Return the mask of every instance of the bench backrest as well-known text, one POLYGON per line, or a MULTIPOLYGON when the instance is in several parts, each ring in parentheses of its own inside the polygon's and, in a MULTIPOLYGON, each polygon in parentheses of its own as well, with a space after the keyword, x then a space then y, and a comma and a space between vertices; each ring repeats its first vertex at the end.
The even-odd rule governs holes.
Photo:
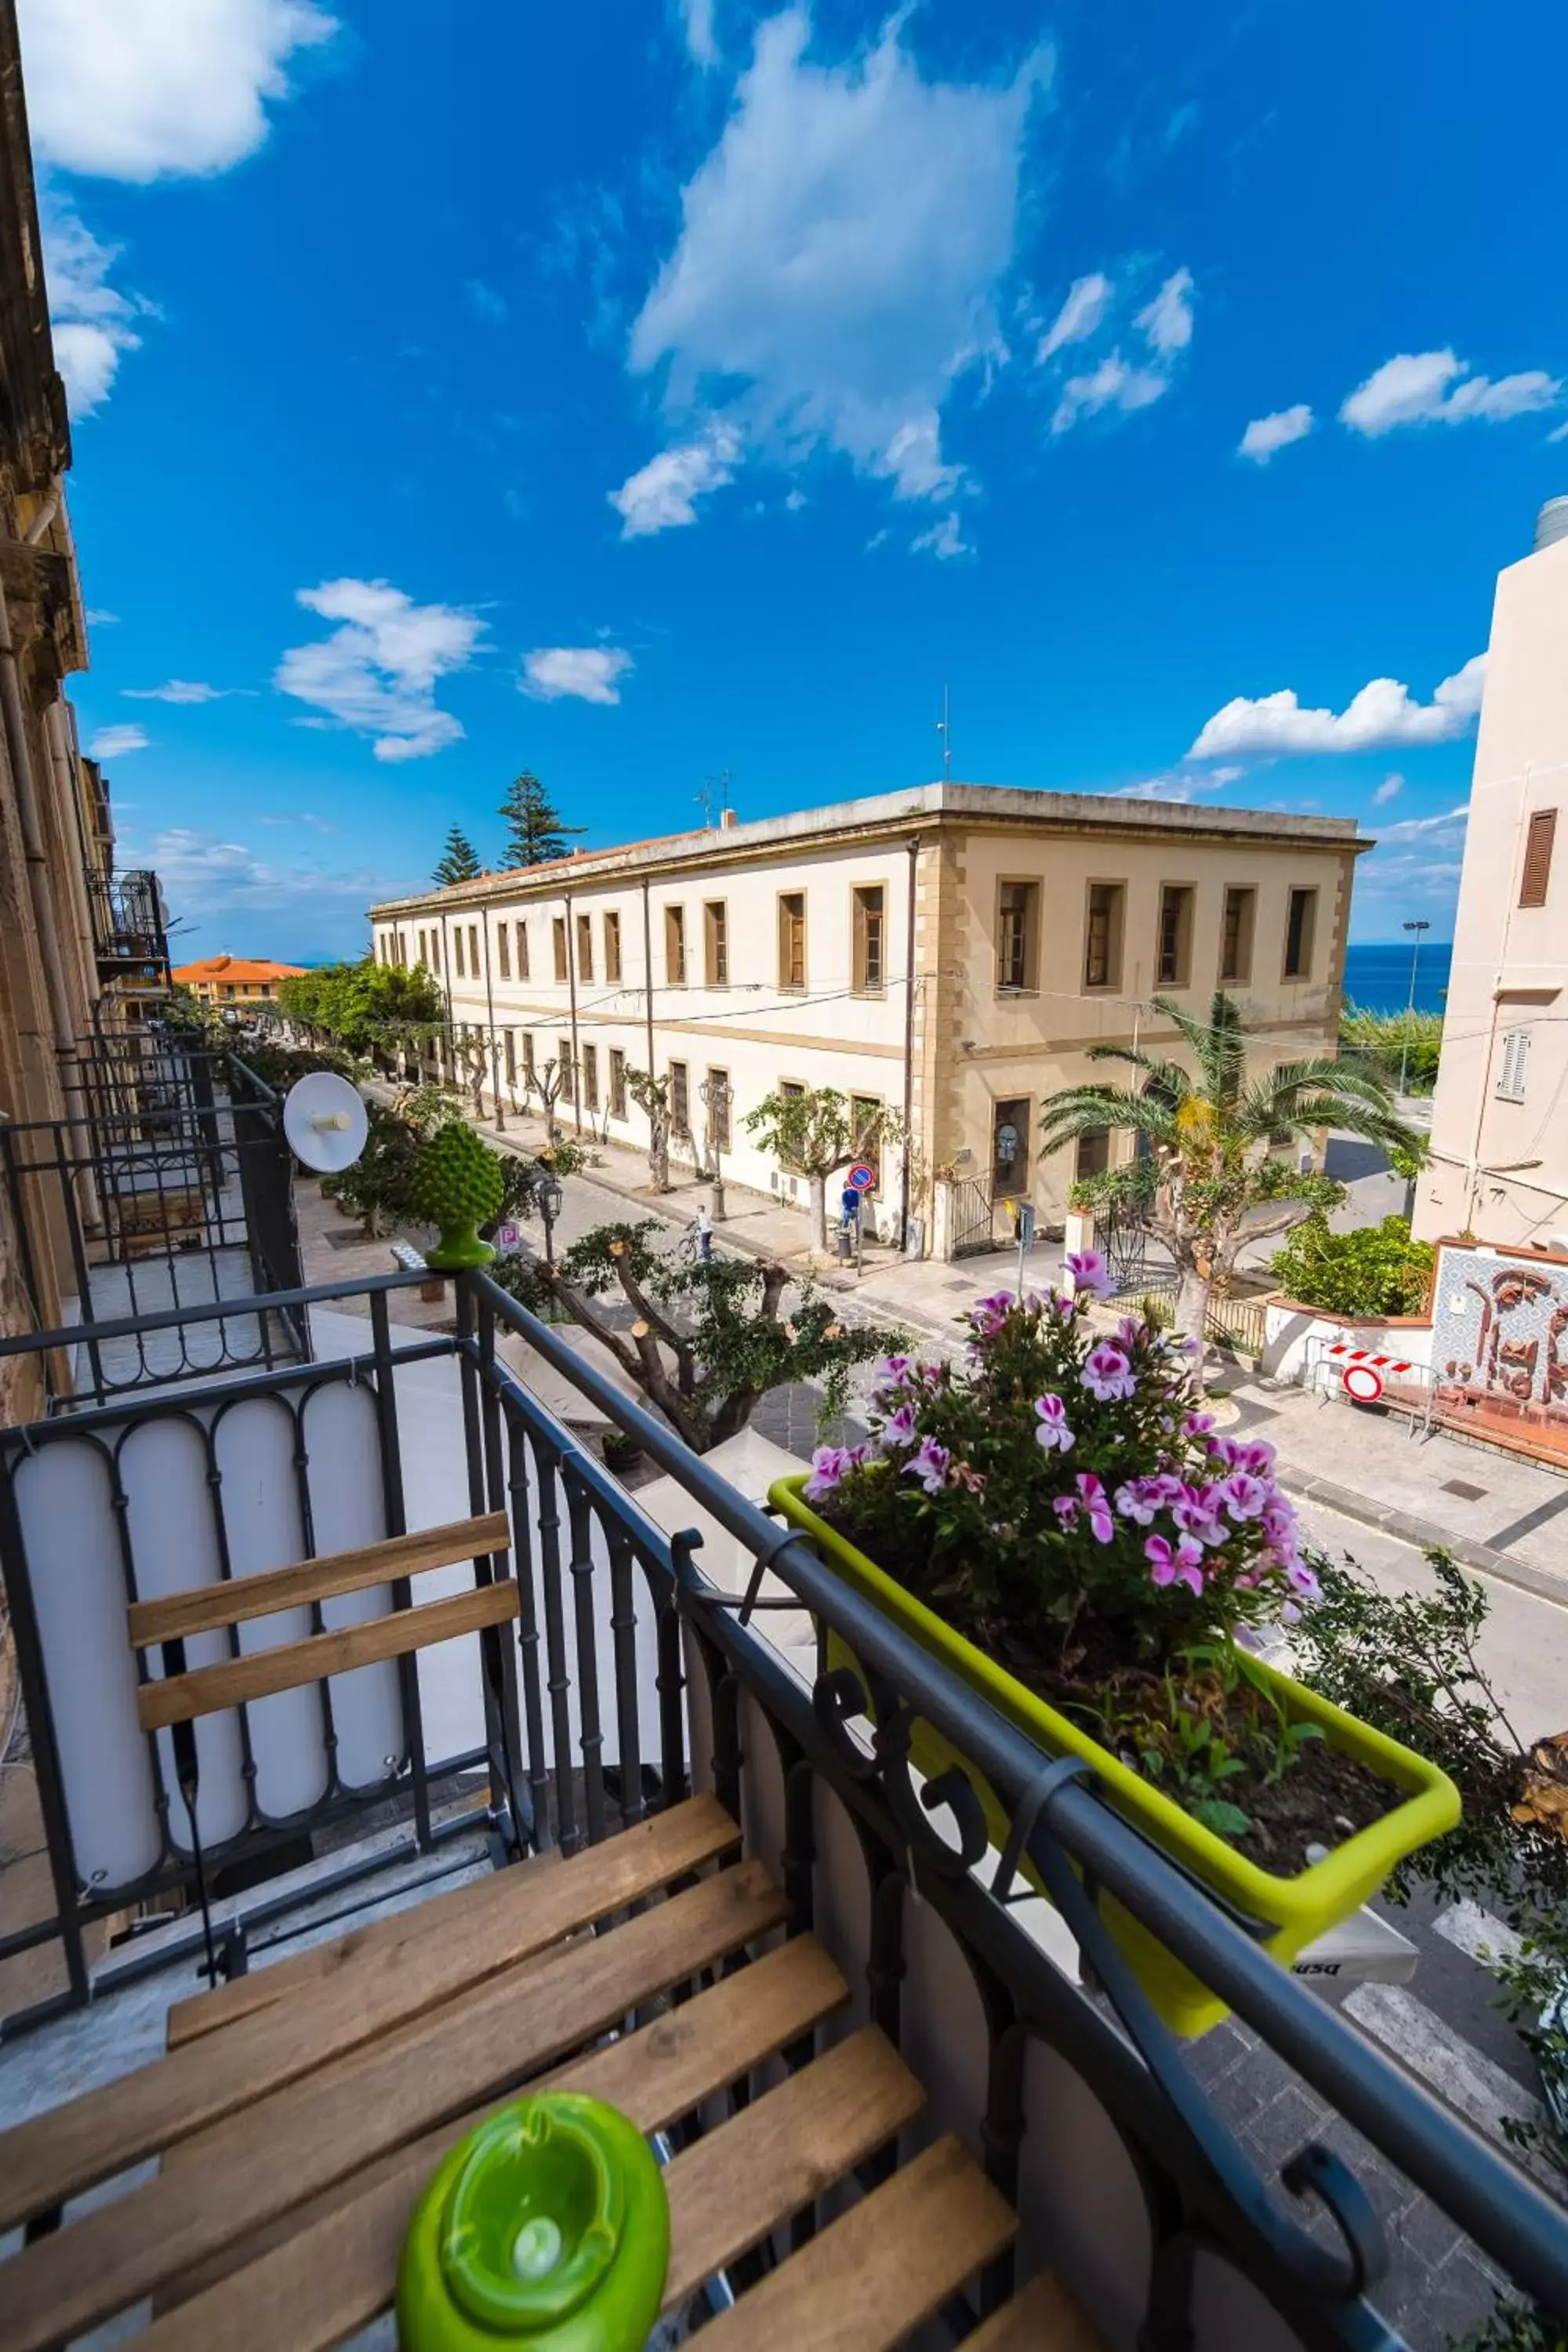
POLYGON ((506 1552, 511 1538, 507 1514, 500 1510, 274 1570, 208 1584, 153 1601, 132 1602, 128 1611, 128 1632, 133 1649, 161 1649, 163 1675, 138 1685, 138 1717, 143 1730, 156 1730, 503 1622, 518 1613, 518 1586, 504 1575, 455 1596, 193 1670, 184 1670, 184 1643, 187 1638, 402 1579, 422 1571, 506 1552))

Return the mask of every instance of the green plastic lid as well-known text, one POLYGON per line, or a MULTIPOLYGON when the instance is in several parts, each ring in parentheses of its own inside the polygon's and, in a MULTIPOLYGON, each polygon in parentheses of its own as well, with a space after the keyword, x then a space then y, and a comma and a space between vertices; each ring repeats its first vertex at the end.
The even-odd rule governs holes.
POLYGON ((447 2155, 421 2199, 405 2242, 396 2297, 402 2352, 480 2352, 507 2345, 527 2346, 531 2352, 639 2352, 658 2313, 668 2268, 669 2219, 662 2178, 647 2145, 626 2117, 601 2102, 565 2093, 526 2097, 479 2126, 447 2155))

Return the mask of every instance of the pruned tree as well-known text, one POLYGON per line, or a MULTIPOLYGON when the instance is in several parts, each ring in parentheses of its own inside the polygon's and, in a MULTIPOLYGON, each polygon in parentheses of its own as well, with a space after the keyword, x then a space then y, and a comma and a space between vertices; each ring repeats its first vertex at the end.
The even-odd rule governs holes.
POLYGON ((669 1144, 671 1129, 670 1080, 668 1073, 661 1076, 628 1065, 626 1075, 627 1092, 649 1121, 647 1157, 651 1189, 658 1194, 669 1192, 669 1144))
POLYGON ((567 839, 587 831, 584 827, 565 825, 539 777, 527 769, 513 781, 499 810, 509 826, 506 857, 512 867, 528 866, 557 860, 567 855, 567 839))
POLYGON ((826 1180, 860 1157, 900 1140, 903 1123, 891 1108, 879 1105, 871 1115, 858 1117, 849 1098, 837 1088, 824 1087, 769 1094, 742 1122, 785 1171, 806 1176, 815 1245, 825 1253, 827 1247, 826 1180))
POLYGON ((434 871, 433 878, 440 886, 449 886, 479 878, 482 870, 477 854, 468 839, 460 827, 454 824, 447 835, 442 856, 434 871))
POLYGON ((1140 1076, 1141 1087, 1079 1086, 1065 1089, 1041 1104, 1040 1150, 1047 1153, 1086 1134, 1121 1129, 1148 1139, 1152 1152, 1142 1164, 1108 1171, 1074 1188, 1074 1204, 1092 1208, 1119 1199, 1137 1205, 1177 1266, 1176 1330, 1202 1340, 1212 1290, 1228 1283, 1240 1251, 1342 1201, 1342 1187, 1273 1155, 1279 1147, 1296 1149, 1330 1127, 1380 1144, 1392 1153, 1421 1154, 1422 1139, 1400 1119, 1387 1082, 1366 1066, 1322 1056, 1309 1056, 1249 1076, 1239 1008, 1225 992, 1215 992, 1205 1023, 1165 997, 1153 1000, 1153 1011, 1173 1024, 1191 1056, 1193 1068, 1144 1048, 1116 1045, 1091 1045, 1089 1059, 1119 1062, 1140 1076))
POLYGON ((424 967, 383 966, 368 956, 356 963, 319 967, 283 981, 279 987, 279 1009, 286 1018, 358 1054, 395 1050, 446 1019, 446 1003, 440 985, 424 967))
POLYGON ((668 1236, 661 1223, 652 1221, 601 1226, 574 1244, 553 1268, 534 1257, 509 1257, 495 1269, 496 1278, 536 1313, 552 1303, 595 1337, 693 1452, 705 1453, 744 1429, 759 1400, 775 1388, 807 1380, 821 1384, 825 1422, 843 1413, 850 1369, 898 1346, 899 1334, 843 1323, 830 1303, 805 1290, 784 1311, 789 1276, 783 1265, 727 1257, 689 1263, 657 1249, 656 1241, 668 1236), (596 1302, 617 1294, 635 1313, 629 1330, 616 1328, 596 1302))
POLYGON ((524 1084, 527 1094, 537 1096, 545 1119, 548 1141, 554 1145, 560 1137, 560 1129, 556 1117, 556 1105, 568 1092, 573 1077, 573 1066, 569 1048, 559 1056, 552 1056, 524 1071, 524 1084))

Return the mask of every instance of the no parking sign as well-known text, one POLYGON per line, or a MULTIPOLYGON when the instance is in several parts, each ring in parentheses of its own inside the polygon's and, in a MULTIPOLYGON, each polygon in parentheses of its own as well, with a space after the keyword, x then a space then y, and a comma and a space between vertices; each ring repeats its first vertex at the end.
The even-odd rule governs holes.
POLYGON ((874 1187, 877 1181, 877 1171, 869 1163, 862 1161, 850 1167, 846 1179, 847 1185, 857 1192, 863 1192, 874 1187))

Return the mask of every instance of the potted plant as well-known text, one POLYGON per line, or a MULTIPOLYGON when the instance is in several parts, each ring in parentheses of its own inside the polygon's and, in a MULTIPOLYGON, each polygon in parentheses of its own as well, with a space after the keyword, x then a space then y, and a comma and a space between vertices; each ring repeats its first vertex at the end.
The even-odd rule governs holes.
MULTIPOLYGON (((778 1482, 770 1498, 843 1575, 1048 1753, 1084 1756, 1116 1810, 1247 1920, 1282 1963, 1367 1900, 1400 1859, 1454 1825, 1460 1801, 1437 1767, 1264 1664, 1247 1646, 1256 1629, 1309 1606, 1317 1591, 1266 1443, 1219 1434, 1192 1386, 1192 1345, 1128 1315, 1110 1335, 1089 1320, 1089 1301, 1109 1289, 1103 1261, 1092 1251, 1069 1257, 1074 1296, 999 1294, 978 1304, 963 1366, 889 1358, 872 1396, 870 1441, 855 1448, 818 1448, 810 1473, 778 1482)), ((1225 2007, 1131 1916, 1108 1902, 1107 1917, 1167 2021, 1189 2034, 1217 2021, 1225 2007)), ((912 1754, 928 1777, 962 1759, 923 1723, 912 1754)), ((982 1788, 994 1839, 1006 1833, 1001 1804, 982 1788)))

